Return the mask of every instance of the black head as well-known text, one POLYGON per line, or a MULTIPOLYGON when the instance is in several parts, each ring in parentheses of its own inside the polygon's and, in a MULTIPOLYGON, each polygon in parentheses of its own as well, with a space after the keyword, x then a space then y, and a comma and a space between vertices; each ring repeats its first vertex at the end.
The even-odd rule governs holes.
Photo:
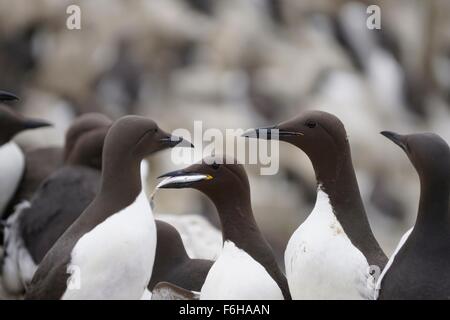
POLYGON ((116 121, 112 126, 107 135, 105 142, 104 155, 108 155, 112 158, 117 156, 121 159, 127 158, 130 160, 134 160, 139 162, 146 157, 159 151, 177 146, 181 147, 185 146, 190 147, 194 147, 191 143, 184 140, 180 137, 172 136, 161 129, 153 120, 139 116, 125 116, 116 121))
POLYGON ((450 180, 450 149, 447 143, 439 136, 433 133, 424 133, 404 135, 388 131, 384 131, 380 133, 402 148, 419 174, 420 178, 429 177, 438 177, 447 181, 450 180))
POLYGON ((90 132, 89 131, 104 127, 108 127, 109 128, 112 124, 112 120, 106 116, 102 114, 98 113, 87 113, 78 117, 72 124, 66 134, 65 140, 64 155, 64 159, 67 160, 78 139, 86 133, 90 132))
POLYGON ((28 130, 51 126, 49 122, 44 121, 35 119, 27 118, 15 112, 4 106, 0 106, 0 146, 8 142, 17 134, 23 131, 28 130))
POLYGON ((337 117, 329 113, 318 111, 307 111, 302 113, 297 117, 274 126, 265 128, 261 128, 250 130, 244 134, 244 137, 266 139, 275 139, 289 143, 301 149, 313 160, 318 160, 326 158, 333 154, 338 154, 343 150, 347 150, 348 142, 346 132, 343 124, 337 117))
POLYGON ((250 196, 250 189, 247 175, 242 165, 237 163, 236 159, 226 156, 211 156, 204 159, 200 162, 184 169, 168 173, 161 176, 158 178, 167 178, 158 185, 159 188, 170 189, 192 188, 202 192, 214 201, 220 201, 224 198, 234 198, 233 195, 243 196, 248 200, 250 196))

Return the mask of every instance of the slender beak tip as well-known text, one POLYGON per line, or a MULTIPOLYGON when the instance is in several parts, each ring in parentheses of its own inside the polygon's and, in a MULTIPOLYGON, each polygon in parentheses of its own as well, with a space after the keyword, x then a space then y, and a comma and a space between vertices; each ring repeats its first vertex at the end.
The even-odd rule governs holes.
POLYGON ((258 133, 257 129, 250 129, 246 131, 241 135, 241 137, 250 138, 258 138, 258 133))
POLYGON ((17 101, 21 99, 17 96, 11 93, 3 91, 1 91, 0 94, 0 101, 17 101))
POLYGON ((405 146, 404 136, 401 135, 397 133, 389 131, 383 131, 379 133, 381 134, 394 143, 399 146, 406 151, 405 146))
POLYGON ((195 146, 189 141, 181 137, 172 137, 170 138, 161 140, 164 141, 169 141, 170 146, 171 148, 175 147, 179 147, 184 148, 182 147, 189 148, 195 148, 195 146))
POLYGON ((28 129, 35 129, 49 127, 53 127, 53 124, 49 122, 37 120, 30 120, 25 122, 25 128, 28 129))
POLYGON ((176 147, 193 148, 195 148, 195 146, 189 141, 182 138, 181 137, 179 141, 176 145, 176 147))
POLYGON ((380 134, 387 138, 391 140, 398 136, 399 135, 395 133, 390 131, 381 131, 380 134))

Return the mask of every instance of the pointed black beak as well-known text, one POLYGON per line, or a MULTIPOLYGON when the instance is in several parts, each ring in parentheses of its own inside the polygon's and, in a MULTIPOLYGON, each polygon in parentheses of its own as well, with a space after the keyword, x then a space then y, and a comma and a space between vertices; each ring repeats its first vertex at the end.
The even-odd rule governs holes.
POLYGON ((35 129, 45 127, 50 127, 54 125, 50 123, 42 120, 32 119, 25 119, 23 123, 24 128, 27 129, 35 129))
POLYGON ((303 133, 297 132, 292 131, 283 129, 278 126, 272 126, 270 127, 266 127, 254 129, 250 129, 243 134, 242 137, 262 139, 269 140, 279 140, 285 137, 302 136, 303 136, 303 133))
POLYGON ((248 130, 242 134, 242 137, 251 138, 261 139, 270 140, 272 139, 274 135, 273 136, 274 131, 278 131, 278 129, 275 125, 270 127, 265 127, 253 129, 248 130))
POLYGON ((406 151, 405 137, 404 136, 394 132, 388 131, 383 131, 379 133, 381 134, 399 146, 404 150, 406 151))
POLYGON ((0 101, 15 101, 19 100, 19 97, 11 93, 5 91, 1 91, 0 89, 0 101))
POLYGON ((184 170, 177 170, 175 171, 169 172, 159 176, 156 178, 158 179, 172 177, 176 177, 183 176, 191 174, 189 173, 184 170))
POLYGON ((168 147, 172 148, 175 147, 183 147, 194 148, 194 145, 190 142, 180 137, 171 135, 173 136, 160 139, 161 142, 168 147))

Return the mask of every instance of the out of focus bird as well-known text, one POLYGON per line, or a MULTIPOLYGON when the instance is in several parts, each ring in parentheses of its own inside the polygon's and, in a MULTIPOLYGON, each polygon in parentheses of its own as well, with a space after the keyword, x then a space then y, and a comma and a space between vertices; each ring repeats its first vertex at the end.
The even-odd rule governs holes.
POLYGON ((420 185, 420 194, 419 207, 416 222, 413 228, 406 232, 379 279, 377 286, 378 291, 375 297, 382 300, 390 300, 431 299, 436 300, 449 299, 450 295, 450 209, 449 205, 450 197, 450 149, 447 143, 438 135, 430 133, 402 135, 393 132, 385 131, 381 133, 399 146, 406 154, 419 175, 420 185))
MULTIPOLYGON (((7 219, 4 234, 4 254, 2 267, 4 288, 11 294, 17 295, 23 293, 30 282, 37 267, 47 253, 59 238, 81 214, 96 196, 100 185, 102 152, 105 137, 112 122, 108 121, 102 121, 103 127, 98 124, 96 128, 82 134, 70 148, 70 152, 61 167, 50 174, 40 185, 30 200, 25 200, 17 205, 12 215, 7 219)), ((68 136, 75 134, 69 130, 68 136)), ((73 139, 69 139, 69 146, 73 139)))

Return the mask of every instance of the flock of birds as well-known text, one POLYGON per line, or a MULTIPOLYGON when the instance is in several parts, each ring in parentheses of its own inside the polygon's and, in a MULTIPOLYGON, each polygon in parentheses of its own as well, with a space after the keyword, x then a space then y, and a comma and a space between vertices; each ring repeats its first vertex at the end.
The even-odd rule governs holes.
MULTIPOLYGON (((156 189, 174 189, 193 188, 203 193, 215 204, 220 220, 223 245, 216 260, 191 258, 179 230, 170 223, 155 218, 144 184, 149 170, 145 158, 161 150, 177 147, 193 147, 192 143, 164 132, 152 119, 138 116, 125 116, 114 122, 104 115, 91 113, 80 116, 67 131, 64 148, 46 148, 24 151, 11 140, 21 131, 50 126, 48 122, 24 117, 5 105, 0 105, 0 211, 3 221, 2 285, 9 292, 30 299, 239 299, 247 300, 277 299, 450 299, 450 150, 448 144, 436 134, 426 133, 403 135, 387 131, 381 133, 404 150, 419 175, 421 191, 415 226, 404 235, 392 257, 388 259, 372 233, 361 197, 351 157, 350 147, 344 125, 333 114, 317 111, 302 112, 298 117, 269 128, 251 129, 244 134, 245 138, 276 139, 292 144, 307 154, 313 165, 317 181, 317 200, 313 210, 292 236, 285 251, 285 275, 281 270, 268 243, 258 227, 252 210, 249 181, 243 166, 225 155, 213 155, 184 169, 164 174, 156 189), (274 128, 278 135, 270 134, 274 128)), ((19 99, 15 95, 0 90, 0 100, 5 103, 19 99)))

